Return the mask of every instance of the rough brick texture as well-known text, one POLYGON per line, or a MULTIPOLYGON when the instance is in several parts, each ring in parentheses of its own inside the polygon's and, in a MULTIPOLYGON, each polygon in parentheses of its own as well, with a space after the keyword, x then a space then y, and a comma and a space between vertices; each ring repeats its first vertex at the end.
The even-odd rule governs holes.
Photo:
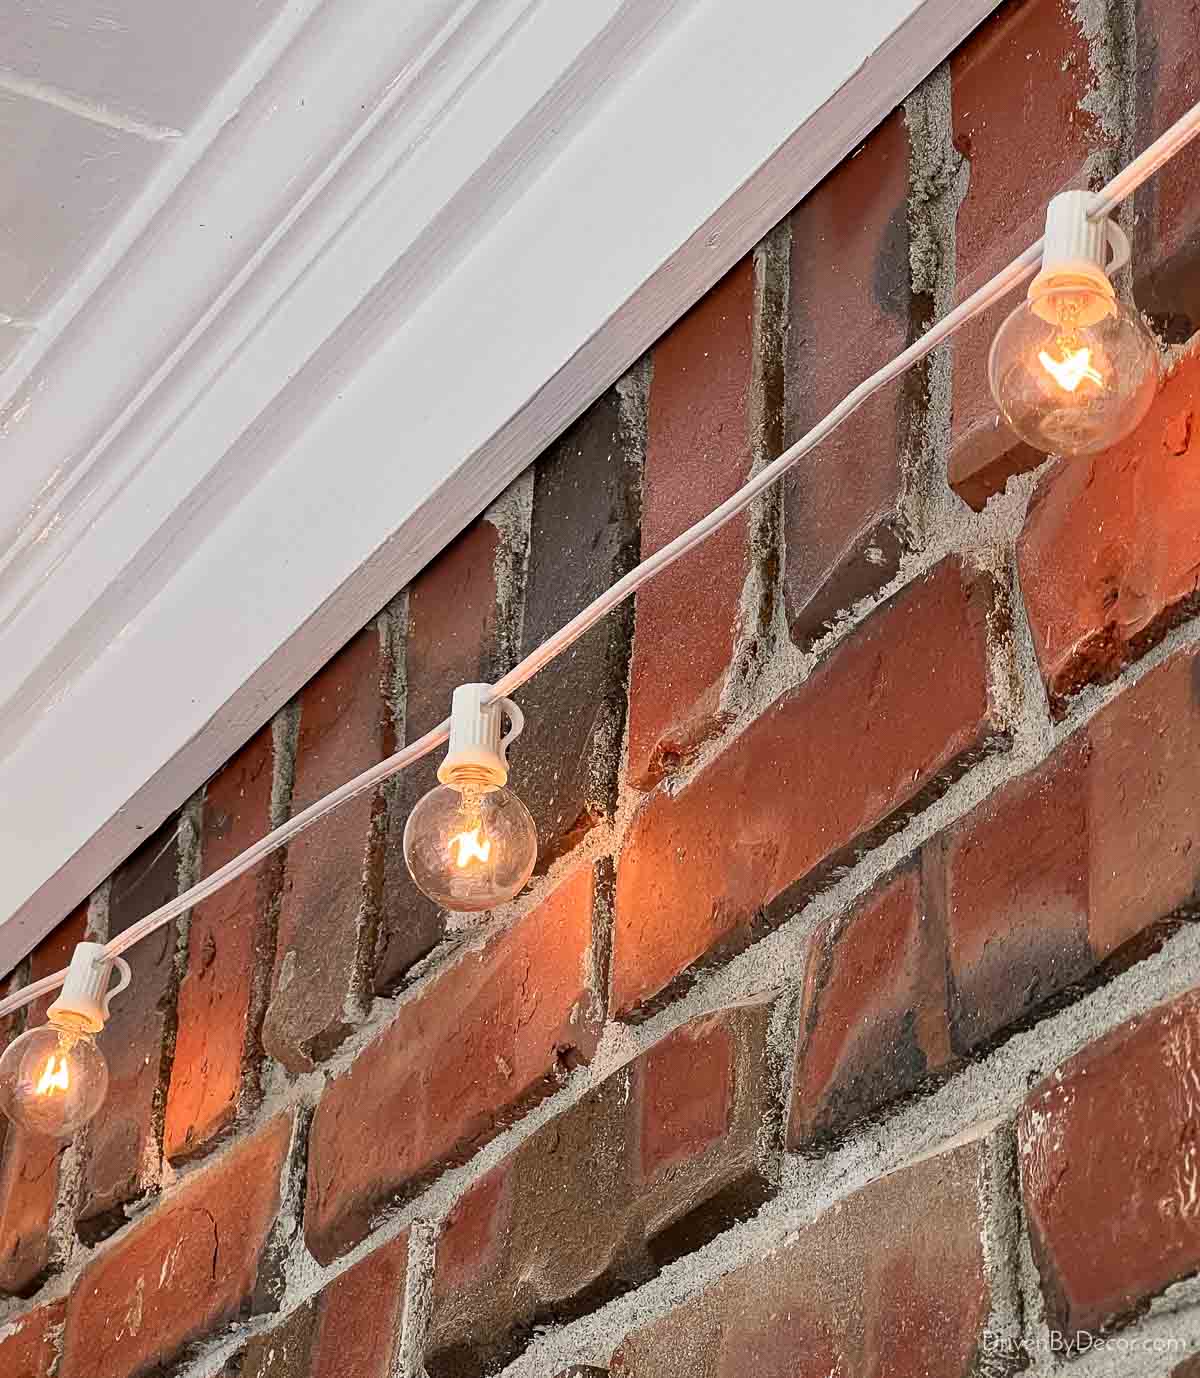
MULTIPOLYGON (((264 1043, 271 1054, 292 1071, 306 1071, 336 1048, 346 1036, 362 1000, 364 965, 375 936, 382 869, 382 795, 369 791, 300 836, 287 848, 273 989, 264 1024, 264 1043)), ((371 625, 359 634, 306 686, 301 696, 299 739, 297 743, 293 811, 299 811, 394 749, 390 691, 393 669, 383 627, 371 625)))
POLYGON ((647 1279, 661 1263, 700 1244, 761 1200, 769 1187, 770 1150, 758 1141, 773 1090, 765 1059, 770 1003, 760 999, 690 1022, 606 1080, 571 1110, 549 1122, 468 1192, 450 1214, 439 1245, 427 1368, 431 1378, 468 1378, 514 1351, 530 1326, 573 1316, 606 1295, 647 1279))
MULTIPOLYGON (((641 555, 649 556, 733 493, 746 480, 752 463, 751 404, 755 287, 753 262, 746 258, 663 339, 653 351, 642 516, 641 555)), ((646 788, 687 760, 721 725, 724 715, 722 698, 736 650, 743 591, 750 571, 748 518, 743 514, 638 593, 629 696, 628 776, 632 784, 646 788), (687 653, 664 658, 660 650, 667 643, 687 648, 687 653)))
POLYGON ((317 1110, 311 1130, 305 1224, 309 1246, 319 1259, 329 1261, 365 1237, 375 1216, 440 1167, 466 1155, 497 1131, 523 1102, 555 1085, 564 1068, 593 1053, 597 1032, 598 998, 587 982, 587 958, 592 939, 593 876, 590 866, 581 867, 511 931, 463 957, 404 1003, 385 1032, 361 1052, 347 1073, 331 1083, 317 1110))
POLYGON ((393 1378, 402 1329, 409 1242, 406 1232, 339 1275, 313 1302, 302 1306, 283 1323, 252 1342, 224 1370, 229 1378, 393 1378))
POLYGON ((914 1378, 965 1378, 978 1372, 975 1365, 994 1303, 980 1235, 987 1208, 979 1187, 989 1179, 985 1140, 977 1141, 880 1180, 832 1208, 760 1261, 736 1270, 694 1299, 632 1334, 619 1349, 610 1370, 623 1378, 737 1378, 751 1372, 759 1378, 822 1378, 831 1373, 909 1375, 914 1378))
POLYGON ((259 1263, 278 1209, 282 1169, 293 1131, 290 1115, 273 1121, 218 1162, 186 1179, 154 1212, 109 1243, 87 1265, 68 1303, 67 1329, 59 1378, 131 1378, 175 1356, 189 1341, 244 1313, 251 1301, 259 1263))
MULTIPOLYGON (((907 343, 912 306, 907 215, 908 187, 908 134, 899 111, 882 124, 855 156, 832 173, 794 212, 791 219, 791 303, 787 387, 787 439, 790 444, 839 403, 853 385, 886 362, 907 343)), ((905 463, 904 387, 895 385, 876 395, 788 477, 784 491, 785 601, 792 635, 802 646, 817 638, 840 610, 883 587, 895 574, 908 539, 900 509, 905 463)))
MULTIPOLYGON (((530 548, 522 643, 523 654, 533 650, 636 563, 641 481, 641 457, 644 402, 636 375, 626 387, 610 389, 535 467, 530 548)), ((539 834, 539 871, 580 842, 594 824, 611 815, 614 806, 623 725, 632 610, 628 605, 590 631, 519 693, 527 725, 513 753, 513 783, 532 812, 539 834)))
MULTIPOLYGON (((1133 223, 1135 296, 1140 308, 1149 316, 1157 331, 1171 344, 1188 340, 1200 327, 1200 209, 1194 192, 1200 173, 1200 148, 1193 142, 1135 194, 1133 223)), ((1200 20, 1195 0, 1139 0, 1135 13, 1136 41, 1136 112, 1133 145, 1140 150, 1200 100, 1200 76, 1195 59, 1195 38, 1200 20)))
POLYGON ((925 912, 919 870, 910 866, 865 900, 842 925, 822 924, 812 939, 805 980, 789 1136, 790 1146, 804 1148, 841 1135, 860 1118, 919 1087, 925 1077, 944 1068, 951 1059, 945 997, 945 957, 940 929, 925 912))
POLYGON ((53 1302, 40 1307, 18 1319, 10 1333, 0 1332, 0 1369, 6 1374, 18 1375, 22 1378, 55 1378, 59 1349, 59 1333, 63 1325, 64 1302, 53 1302))
POLYGON ((900 595, 829 656, 805 684, 781 697, 737 739, 737 748, 716 759, 676 795, 659 791, 643 805, 627 836, 618 871, 613 988, 617 1011, 628 1014, 708 953, 747 941, 767 906, 785 909, 863 839, 892 828, 905 812, 976 758, 996 735, 989 708, 985 661, 990 584, 949 560, 900 595), (929 692, 931 667, 936 665, 936 693, 929 692))
POLYGON ((1031 1093, 1020 1116, 1020 1161, 1023 1193, 1050 1323, 1067 1330, 1097 1330, 1145 1305, 1151 1297, 1200 1268, 1200 1238, 1195 1225, 1200 1146, 1197 1142, 1197 1097, 1200 1093, 1200 997, 1194 992, 1125 1025, 1081 1052, 1031 1093))
MULTIPOLYGON (((969 164, 969 186, 956 220, 957 296, 961 301, 1044 233, 1045 203, 1058 191, 1088 185, 1092 162, 1108 143, 1099 121, 1081 107, 1096 86, 1088 46, 1072 7, 1057 0, 1008 0, 950 60, 954 148, 969 164), (1014 156, 1014 132, 1019 130, 1020 156, 1014 156)), ((954 347, 953 420, 949 478, 959 494, 976 508, 1001 489, 1010 475, 1036 466, 1044 457, 1017 440, 998 415, 987 384, 987 355, 993 335, 1018 300, 1009 296, 958 334, 954 347)))
MULTIPOLYGON (((253 1075, 268 970, 273 957, 273 929, 282 873, 282 858, 278 853, 192 911, 189 929, 187 966, 178 995, 178 1031, 165 1112, 164 1153, 174 1160, 202 1151, 231 1123, 242 1101, 247 1073, 253 1075)), ((274 762, 270 730, 263 730, 206 786, 200 838, 201 873, 207 876, 242 852, 270 829, 274 762)))
POLYGON ((1200 597, 1200 351, 1194 349, 1177 363, 1144 423, 1126 441, 1094 459, 1063 463, 1048 476, 1036 494, 1019 547, 1019 569, 1039 661, 1053 704, 1061 710, 1071 694, 1087 683, 1106 681, 1174 624, 1196 610, 1200 597))
MULTIPOLYGON (((459 683, 490 681, 500 672, 502 594, 496 582, 505 538, 493 522, 480 518, 415 578, 407 596, 403 670, 405 737, 411 742, 449 716, 452 692, 459 683)), ((403 862, 402 833, 412 806, 437 783, 437 756, 418 763, 390 784, 382 905, 374 967, 374 986, 380 993, 395 988, 414 964, 433 948, 442 935, 444 916, 437 905, 416 888, 403 862)))
MULTIPOLYGON (((133 974, 131 986, 115 1001, 101 1044, 109 1065, 110 1082, 108 1098, 83 1138, 83 1170, 78 1213, 80 1234, 87 1238, 103 1235, 124 1221, 124 1206, 142 1196, 154 1183, 153 1172, 159 1155, 164 1078, 174 1020, 174 998, 177 981, 177 925, 174 921, 133 948, 127 957, 133 974)), ((171 821, 156 834, 113 876, 108 908, 108 936, 114 936, 178 893, 177 822, 171 821)))

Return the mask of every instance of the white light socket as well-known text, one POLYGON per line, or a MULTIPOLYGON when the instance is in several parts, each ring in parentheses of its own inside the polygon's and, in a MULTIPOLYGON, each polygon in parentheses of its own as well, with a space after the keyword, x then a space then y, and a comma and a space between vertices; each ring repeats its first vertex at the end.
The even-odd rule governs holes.
POLYGON ((517 705, 507 698, 491 699, 491 685, 479 683, 458 686, 453 693, 449 744, 447 754, 438 769, 438 777, 441 783, 455 785, 473 784, 487 788, 498 788, 506 784, 508 777, 507 748, 524 728, 524 717, 517 705), (508 734, 502 734, 503 720, 507 716, 510 723, 508 734))
POLYGON ((123 958, 109 956, 103 943, 80 943, 75 948, 61 992, 46 1012, 48 1021, 95 1034, 102 1030, 109 1015, 109 1006, 113 997, 129 985, 131 977, 130 968, 123 958), (115 986, 110 985, 114 967, 121 973, 121 978, 115 986))
POLYGON ((1028 288, 1028 298, 1036 315, 1053 324, 1058 319, 1054 304, 1044 300, 1051 291, 1082 290, 1091 296, 1078 318, 1081 326, 1093 325, 1115 310, 1115 293, 1109 276, 1130 261, 1130 243, 1123 230, 1108 217, 1093 219, 1090 210, 1094 197, 1089 191, 1077 190, 1062 193, 1052 199, 1048 207, 1041 269, 1028 288))

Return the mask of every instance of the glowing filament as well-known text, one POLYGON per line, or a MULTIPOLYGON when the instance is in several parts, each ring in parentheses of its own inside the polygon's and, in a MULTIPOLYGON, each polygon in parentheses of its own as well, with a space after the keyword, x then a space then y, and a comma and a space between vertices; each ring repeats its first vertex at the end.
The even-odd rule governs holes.
POLYGON ((450 839, 451 847, 457 845, 456 865, 460 868, 464 868, 473 861, 485 863, 489 860, 491 848, 491 839, 480 839, 478 826, 477 827, 469 832, 460 833, 450 839))
POLYGON ((36 1089, 36 1095, 43 1096, 55 1091, 69 1091, 70 1085, 68 1063, 65 1056, 50 1054, 36 1089))
POLYGON ((1065 357, 1061 360, 1057 360, 1044 350, 1039 353, 1039 359, 1044 368, 1064 390, 1074 393, 1082 382, 1087 379, 1098 385, 1103 386, 1104 378, 1090 363, 1091 350, 1085 346, 1074 350, 1067 350, 1065 357))

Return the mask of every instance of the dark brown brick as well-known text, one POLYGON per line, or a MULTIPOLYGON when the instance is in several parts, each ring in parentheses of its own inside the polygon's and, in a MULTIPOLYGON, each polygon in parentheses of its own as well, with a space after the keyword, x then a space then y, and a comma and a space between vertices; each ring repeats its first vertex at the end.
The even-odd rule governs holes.
MULTIPOLYGON (((98 1237, 125 1222, 124 1206, 140 1198, 156 1181, 170 1040, 174 1032, 174 1004, 177 981, 177 925, 173 921, 133 947, 127 956, 132 972, 131 986, 115 1000, 100 1045, 109 1063, 110 1083, 107 1099, 83 1137, 83 1165, 77 1228, 85 1240, 98 1237)), ((113 875, 109 903, 109 938, 113 937, 178 894, 177 820, 171 820, 113 875)))
POLYGON ((15 1378, 55 1378, 59 1347, 59 1340, 66 1304, 60 1300, 43 1305, 16 1320, 12 1331, 0 1339, 0 1371, 15 1378))
POLYGON ((924 912, 919 869, 912 865, 879 886, 840 925, 826 921, 813 936, 807 961, 788 1146, 803 1149, 844 1134, 851 1126, 888 1103, 916 1090, 927 1076, 945 1069, 951 1060, 947 1020, 944 942, 940 926, 924 912))
MULTIPOLYGON (((502 555, 502 535, 493 523, 482 518, 471 525, 416 577, 408 591, 405 648, 405 737, 413 742, 449 715, 453 690, 461 683, 491 682, 501 670, 499 659, 503 640, 497 572, 502 555)), ((376 953, 374 983, 377 994, 395 990, 414 963, 430 952, 443 935, 444 915, 437 905, 417 889, 405 866, 402 848, 403 829, 415 803, 438 783, 436 774, 441 752, 421 760, 390 783, 388 809, 388 840, 384 862, 383 902, 376 953)))
MULTIPOLYGON (((753 259, 744 259, 660 341, 653 351, 643 498, 641 554, 648 557, 732 494, 745 481, 751 466, 751 395, 755 290, 753 259)), ((645 789, 694 753, 725 721, 721 701, 735 653, 742 595, 750 569, 747 518, 743 514, 638 592, 629 695, 628 774, 631 784, 645 789), (664 654, 664 647, 687 648, 674 654, 664 654)))
POLYGON ((309 1248, 325 1264, 364 1238, 377 1214, 449 1163, 468 1155, 494 1135, 517 1110, 558 1083, 564 1068, 592 1056, 602 1018, 600 1001, 585 972, 592 941, 593 874, 584 865, 509 931, 461 957, 401 1006, 392 1022, 327 1089, 315 1113, 310 1138, 305 1226, 309 1248))
MULTIPOLYGON (((786 443, 791 444, 839 403, 850 389, 906 346, 912 309, 907 216, 909 148, 902 112, 894 113, 804 201, 792 215, 791 274, 786 443)), ((785 601, 793 638, 803 646, 820 636, 836 613, 882 588, 895 574, 909 539, 899 509, 904 477, 904 389, 893 386, 876 395, 791 473, 784 488, 785 601)))
MULTIPOLYGON (((631 568, 637 558, 641 479, 641 406, 636 379, 609 389, 535 466, 529 567, 523 625, 523 654, 528 654, 631 568)), ((629 602, 590 631, 521 690, 518 697, 526 716, 526 730, 514 748, 512 785, 533 813, 539 834, 539 872, 577 843, 594 824, 612 813, 617 783, 633 608, 629 602)))
MULTIPOLYGON (((164 1153, 174 1161, 206 1149, 231 1124, 242 1102, 246 1074, 253 1076, 266 990, 273 957, 273 931, 282 877, 283 853, 278 853, 195 908, 190 919, 187 968, 178 995, 178 1031, 165 1112, 164 1153)), ((270 728, 260 731, 206 786, 201 826, 200 855, 202 876, 211 875, 270 830, 274 755, 270 728)))
POLYGON ((292 1136, 292 1117, 283 1115, 210 1166, 189 1176, 158 1205, 90 1258, 69 1298, 65 1346, 58 1378, 132 1378, 172 1359, 191 1341, 247 1313, 262 1253, 279 1207, 281 1174, 292 1136))
MULTIPOLYGON (((1200 178, 1200 146, 1193 142, 1150 178, 1135 195, 1133 241, 1134 295, 1140 309, 1148 314, 1159 333, 1170 343, 1183 343, 1200 328, 1200 210, 1194 190, 1200 178)), ((1136 110, 1133 146, 1141 151, 1200 99, 1200 76, 1195 59, 1195 39, 1200 27, 1198 0, 1140 0, 1136 7, 1136 110)))
POLYGON ((985 1141, 977 1140, 882 1178, 795 1231, 766 1257, 731 1272, 690 1301, 632 1333, 615 1354, 610 1371, 627 1378, 824 1378, 831 1373, 888 1374, 892 1378, 967 1378, 974 1374, 995 1301, 981 1242, 986 1209, 979 1195, 991 1172, 985 1141))
POLYGON ((470 1378, 515 1355, 535 1324, 570 1318, 652 1275, 662 1263, 700 1246, 762 1200, 769 1191, 778 1149, 763 1132, 775 1089, 766 1061, 770 1002, 764 998, 735 1005, 687 1023, 600 1084, 576 1105, 544 1126, 465 1194, 448 1217, 439 1246, 426 1367, 432 1378, 470 1378))
POLYGON ((626 1015, 663 990, 699 959, 747 940, 764 918, 793 905, 856 847, 889 831, 996 740, 989 706, 986 667, 987 620, 993 604, 990 583, 949 560, 899 594, 833 651, 804 684, 786 693, 677 795, 659 791, 644 803, 629 829, 620 860, 617 883, 613 987, 616 1010, 626 1015))
MULTIPOLYGON (((950 59, 954 147, 970 161, 969 187, 957 218, 957 297, 961 301, 1043 234, 1046 204, 1058 191, 1087 185, 1092 160, 1107 149, 1100 123, 1080 107, 1095 85, 1087 45, 1071 7, 1058 0, 1008 0, 950 59), (1014 130, 1020 130, 1020 156, 1014 156, 1014 130)), ((974 321, 955 339, 950 483, 975 508, 1002 489, 1009 475, 1035 467, 1045 457, 1018 440, 999 419, 987 382, 987 357, 993 335, 1019 299, 1012 295, 974 321)))
POLYGON ((1196 1230, 1200 1168, 1196 1100, 1200 1077, 1200 996, 1193 992, 1119 1027, 1063 1065, 1028 1097, 1019 1120, 1021 1176, 1031 1235, 1050 1324, 1064 1330, 1098 1330, 1127 1318, 1163 1289, 1200 1268, 1200 1232, 1196 1230))
POLYGON ((1200 607, 1200 458, 1200 349, 1179 360, 1144 422, 1128 439, 1100 456, 1061 464, 1045 478, 1034 498, 1018 550, 1020 581, 1028 607, 1037 656, 1054 706, 1061 713, 1069 697, 1085 684, 1108 681, 1171 626, 1200 607))
MULTIPOLYGON (((22 1294, 34 1290, 54 1261, 50 1229, 58 1195, 60 1159, 65 1145, 25 1132, 10 1124, 6 1140, 0 1131, 4 1157, 0 1161, 0 1292, 22 1294)), ((68 966, 76 944, 87 939, 88 904, 82 904, 33 950, 29 965, 29 981, 35 982, 68 966)), ((46 1011, 56 996, 55 992, 34 1002, 26 1010, 26 1027, 33 1028, 45 1022, 46 1011)))
MULTIPOLYGON (((309 1070, 344 1040, 364 999, 365 967, 373 947, 378 919, 383 858, 383 794, 373 790, 344 805, 290 844, 286 857, 272 995, 264 1020, 263 1039, 266 1050, 292 1072, 309 1070)), ((384 626, 371 624, 350 641, 302 691, 292 810, 302 809, 388 754, 395 746, 390 693, 394 669, 384 626)))

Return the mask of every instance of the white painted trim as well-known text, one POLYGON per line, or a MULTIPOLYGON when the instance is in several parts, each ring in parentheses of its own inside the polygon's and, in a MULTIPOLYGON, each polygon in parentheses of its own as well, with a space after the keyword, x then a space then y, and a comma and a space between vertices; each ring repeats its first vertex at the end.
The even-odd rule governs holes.
POLYGON ((218 766, 358 628, 872 128, 998 0, 847 0, 833 8, 784 0, 590 0, 427 0, 417 8, 382 0, 335 0, 306 17, 202 155, 183 145, 188 167, 144 226, 36 360, 27 351, 3 421, 7 473, 33 477, 20 502, 0 508, 9 535, 0 573, 0 910, 0 970, 15 961, 218 766))

